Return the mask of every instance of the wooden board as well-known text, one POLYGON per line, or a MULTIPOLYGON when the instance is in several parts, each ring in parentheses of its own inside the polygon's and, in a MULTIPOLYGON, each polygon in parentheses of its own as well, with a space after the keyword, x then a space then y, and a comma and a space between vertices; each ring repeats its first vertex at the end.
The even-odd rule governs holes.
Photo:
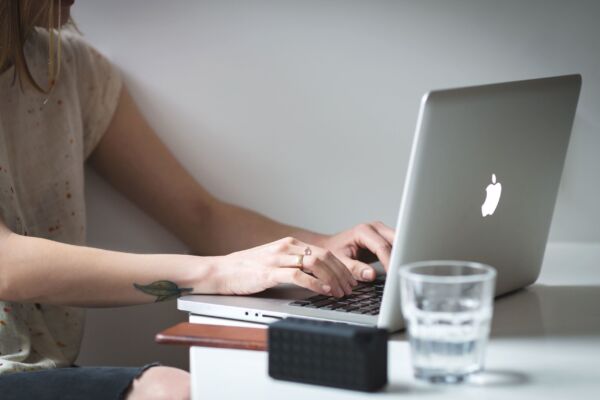
POLYGON ((267 330, 258 328, 239 327, 216 325, 185 323, 180 323, 161 332, 156 335, 155 339, 157 343, 220 348, 240 349, 264 351, 267 349, 267 330))

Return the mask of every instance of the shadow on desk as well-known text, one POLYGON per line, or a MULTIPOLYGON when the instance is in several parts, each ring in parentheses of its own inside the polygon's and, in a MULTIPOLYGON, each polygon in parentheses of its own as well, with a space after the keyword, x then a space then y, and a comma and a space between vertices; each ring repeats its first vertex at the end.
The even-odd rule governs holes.
POLYGON ((600 286, 548 286, 539 284, 500 298, 495 302, 494 315, 491 334, 491 338, 506 337, 544 337, 577 336, 600 336, 600 310, 598 306, 600 302, 600 286))

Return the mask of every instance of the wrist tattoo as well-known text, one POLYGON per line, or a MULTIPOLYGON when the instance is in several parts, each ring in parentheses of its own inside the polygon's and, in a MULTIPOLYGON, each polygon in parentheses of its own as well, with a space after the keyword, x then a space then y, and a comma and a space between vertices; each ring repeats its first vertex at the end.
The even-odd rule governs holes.
POLYGON ((142 285, 135 283, 133 284, 134 288, 142 292, 156 297, 155 302, 159 302, 173 299, 177 298, 186 293, 192 292, 194 288, 181 288, 175 283, 171 281, 164 280, 160 280, 147 285, 142 285))

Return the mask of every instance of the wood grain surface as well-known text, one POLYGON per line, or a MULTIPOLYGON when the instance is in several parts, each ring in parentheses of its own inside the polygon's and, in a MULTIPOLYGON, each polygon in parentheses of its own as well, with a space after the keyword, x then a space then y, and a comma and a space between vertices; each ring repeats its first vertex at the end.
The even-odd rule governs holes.
POLYGON ((156 342, 162 344, 170 344, 192 346, 223 348, 265 351, 267 348, 267 329, 227 326, 201 324, 197 324, 186 322, 182 322, 157 334, 155 338, 156 342))

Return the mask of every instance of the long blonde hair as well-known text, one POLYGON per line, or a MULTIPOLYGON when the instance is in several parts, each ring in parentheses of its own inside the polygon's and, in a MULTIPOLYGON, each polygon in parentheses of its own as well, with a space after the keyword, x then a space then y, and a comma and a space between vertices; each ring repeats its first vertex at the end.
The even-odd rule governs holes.
POLYGON ((18 80, 22 90, 24 90, 24 84, 28 84, 36 90, 42 93, 49 93, 55 84, 60 70, 60 53, 61 49, 60 32, 60 3, 57 5, 55 0, 0 0, 0 74, 6 72, 10 67, 14 66, 13 84, 18 80), (48 26, 49 36, 49 55, 47 88, 43 88, 34 78, 28 66, 24 51, 24 44, 34 31, 35 26, 48 26), (58 18, 58 34, 54 28, 58 18))

